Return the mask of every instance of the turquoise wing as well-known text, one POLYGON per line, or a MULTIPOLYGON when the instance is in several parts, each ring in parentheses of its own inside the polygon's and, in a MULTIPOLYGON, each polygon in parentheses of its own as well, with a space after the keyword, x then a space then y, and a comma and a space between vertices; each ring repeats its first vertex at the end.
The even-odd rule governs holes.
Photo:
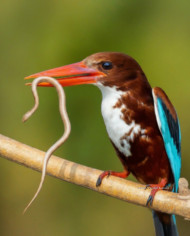
POLYGON ((168 156, 174 178, 174 187, 173 191, 176 192, 178 191, 178 182, 180 177, 181 167, 181 135, 179 122, 176 111, 175 110, 169 99, 165 93, 161 88, 155 87, 157 88, 153 88, 152 92, 154 101, 154 106, 156 117, 157 123, 163 138, 164 143, 166 152, 168 156))

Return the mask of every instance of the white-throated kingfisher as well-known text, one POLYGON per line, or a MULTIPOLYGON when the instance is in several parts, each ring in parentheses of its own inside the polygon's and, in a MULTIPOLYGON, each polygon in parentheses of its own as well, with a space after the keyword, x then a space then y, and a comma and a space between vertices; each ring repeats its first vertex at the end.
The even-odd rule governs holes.
MULTIPOLYGON (((94 54, 80 62, 49 70, 26 77, 27 79, 42 76, 49 76, 57 79, 62 86, 67 86, 83 84, 95 84, 101 91, 103 97, 101 107, 102 114, 109 137, 124 168, 123 172, 107 171, 103 172, 99 177, 96 183, 97 187, 101 184, 104 177, 112 175, 125 178, 131 173, 135 176, 138 181, 152 188, 151 193, 146 204, 152 204, 154 196, 159 189, 164 189, 176 192, 178 191, 178 182, 180 177, 181 161, 181 136, 179 123, 175 109, 164 91, 160 88, 156 87, 152 89, 143 71, 137 62, 129 56, 121 53, 113 52, 103 52, 94 54)), ((153 215, 156 233, 157 236, 178 236, 175 216, 153 211, 153 215)), ((51 86, 51 84, 43 82, 38 86, 51 86)))

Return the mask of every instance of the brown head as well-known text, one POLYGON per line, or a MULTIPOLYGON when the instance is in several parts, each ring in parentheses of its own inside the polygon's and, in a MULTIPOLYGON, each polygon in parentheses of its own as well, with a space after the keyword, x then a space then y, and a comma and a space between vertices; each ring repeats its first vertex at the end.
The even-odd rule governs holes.
MULTIPOLYGON (((111 87, 116 86, 118 90, 124 90, 135 89, 140 90, 136 87, 143 88, 150 88, 146 78, 141 68, 137 62, 131 57, 125 54, 116 52, 103 52, 99 53, 93 54, 80 62, 53 69, 42 72, 26 77, 26 79, 34 78, 42 76, 48 76, 56 78, 62 86, 68 86, 82 84, 100 84, 111 87)), ((38 86, 52 86, 48 83, 42 83, 38 86)))

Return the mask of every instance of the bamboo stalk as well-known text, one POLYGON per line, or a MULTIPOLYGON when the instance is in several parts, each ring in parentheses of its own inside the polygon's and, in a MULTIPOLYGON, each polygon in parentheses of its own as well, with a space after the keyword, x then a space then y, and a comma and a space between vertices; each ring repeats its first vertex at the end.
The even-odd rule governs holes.
MULTIPOLYGON (((143 206, 145 206, 147 200, 151 190, 145 190, 143 185, 130 181, 112 176, 104 179, 102 185, 97 188, 96 183, 98 177, 102 172, 102 171, 84 166, 64 159, 56 156, 51 156, 47 166, 47 174, 65 181, 73 183, 93 190, 116 198, 122 200, 143 206)), ((39 150, 4 136, 0 134, 0 156, 17 163, 33 169, 41 172, 45 152, 39 150)), ((180 194, 164 191, 159 191, 155 196, 153 204, 151 208, 155 210, 171 214, 175 214, 181 216, 185 218, 190 219, 190 196, 183 196, 180 194)))

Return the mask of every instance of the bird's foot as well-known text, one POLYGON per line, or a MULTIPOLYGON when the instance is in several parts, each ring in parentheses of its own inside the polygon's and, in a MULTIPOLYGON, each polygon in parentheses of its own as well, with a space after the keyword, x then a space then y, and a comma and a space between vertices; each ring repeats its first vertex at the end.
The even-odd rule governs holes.
POLYGON ((146 206, 148 206, 148 205, 152 206, 153 200, 156 193, 160 190, 166 189, 165 188, 167 185, 167 181, 164 177, 160 182, 159 184, 150 184, 146 185, 145 189, 150 188, 152 189, 148 199, 146 203, 146 206))
POLYGON ((96 183, 96 187, 99 187, 101 185, 103 178, 107 176, 108 178, 110 175, 115 176, 122 178, 127 178, 130 173, 129 171, 125 170, 122 172, 108 171, 104 171, 98 178, 96 183))

